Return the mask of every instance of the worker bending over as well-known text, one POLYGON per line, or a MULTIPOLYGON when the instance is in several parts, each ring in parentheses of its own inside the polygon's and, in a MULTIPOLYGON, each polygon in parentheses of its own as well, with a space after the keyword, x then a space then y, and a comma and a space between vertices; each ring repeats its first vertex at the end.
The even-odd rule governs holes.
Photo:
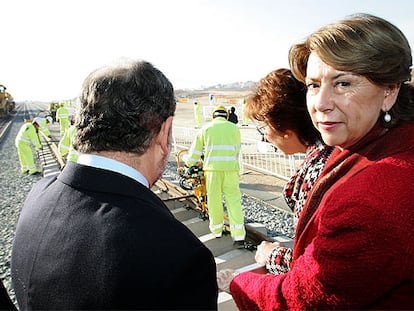
POLYGON ((79 156, 77 151, 73 148, 72 141, 76 131, 76 127, 72 124, 65 132, 58 145, 58 149, 59 153, 62 158, 66 158, 67 161, 77 162, 78 156, 79 156))
POLYGON ((38 130, 40 126, 39 119, 35 119, 30 123, 24 123, 20 129, 15 139, 15 144, 17 151, 21 167, 21 172, 24 174, 34 175, 39 173, 36 167, 33 153, 31 147, 32 144, 36 150, 41 150, 42 146, 38 134, 38 130))

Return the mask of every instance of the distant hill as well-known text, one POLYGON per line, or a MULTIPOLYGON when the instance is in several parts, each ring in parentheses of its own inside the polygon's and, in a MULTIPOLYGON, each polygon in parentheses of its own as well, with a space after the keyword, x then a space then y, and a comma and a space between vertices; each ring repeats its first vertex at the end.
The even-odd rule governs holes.
POLYGON ((236 82, 228 84, 219 84, 201 88, 191 89, 177 89, 175 92, 178 97, 196 96, 208 93, 219 93, 224 92, 222 93, 235 92, 242 92, 244 93, 252 90, 258 82, 248 81, 245 82, 236 82))

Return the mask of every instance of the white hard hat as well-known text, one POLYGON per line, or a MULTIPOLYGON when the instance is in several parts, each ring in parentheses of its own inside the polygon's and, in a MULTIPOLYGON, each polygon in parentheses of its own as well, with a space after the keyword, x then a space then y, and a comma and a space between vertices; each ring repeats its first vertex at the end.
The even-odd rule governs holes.
POLYGON ((50 123, 54 122, 53 121, 53 118, 50 116, 46 116, 46 120, 50 123))
POLYGON ((37 123, 39 125, 41 125, 42 118, 38 117, 36 117, 32 120, 32 124, 37 123))

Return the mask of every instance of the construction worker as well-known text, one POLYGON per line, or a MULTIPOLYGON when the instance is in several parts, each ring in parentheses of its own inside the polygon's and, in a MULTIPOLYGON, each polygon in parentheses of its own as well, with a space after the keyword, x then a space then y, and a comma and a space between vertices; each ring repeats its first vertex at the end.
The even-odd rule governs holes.
POLYGON ((76 131, 75 125, 71 125, 65 132, 62 138, 59 142, 58 146, 58 150, 60 154, 61 157, 63 158, 67 157, 67 161, 77 162, 78 157, 78 153, 73 147, 72 143, 72 139, 76 131))
POLYGON ((21 172, 24 174, 35 175, 39 173, 36 167, 33 153, 31 147, 32 144, 36 150, 41 150, 42 146, 38 134, 38 130, 40 126, 39 121, 35 119, 30 123, 24 123, 20 129, 15 139, 15 145, 17 149, 19 159, 21 167, 21 172))
POLYGON ((246 106, 247 102, 246 104, 246 99, 243 99, 242 102, 242 113, 241 111, 242 117, 242 126, 248 126, 248 123, 249 119, 245 111, 246 106))
POLYGON ((39 121, 36 123, 40 124, 39 131, 49 138, 51 138, 51 134, 49 129, 48 126, 49 124, 53 123, 53 120, 51 116, 46 116, 45 118, 39 117, 33 119, 39 121))
POLYGON ((60 135, 63 136, 65 132, 65 130, 69 128, 69 110, 65 107, 64 103, 60 103, 59 107, 56 112, 56 120, 59 122, 60 126, 60 135))
POLYGON ((56 120, 56 112, 59 107, 59 104, 57 103, 50 103, 49 106, 49 111, 52 117, 52 121, 51 123, 55 122, 56 120))
POLYGON ((239 248, 244 247, 244 242, 246 233, 244 223, 244 217, 241 204, 241 194, 239 180, 239 156, 241 143, 240 136, 240 129, 233 123, 228 121, 228 111, 222 106, 217 106, 213 112, 213 120, 204 126, 197 135, 195 140, 189 150, 186 166, 190 167, 197 164, 200 159, 202 154, 204 154, 203 170, 205 175, 209 218, 209 227, 211 232, 218 238, 222 236, 224 230, 224 213, 222 199, 222 194, 224 196, 228 214, 230 227, 230 233, 234 241, 234 245, 239 248))
POLYGON ((194 102, 194 116, 195 120, 196 128, 200 128, 202 123, 202 109, 201 104, 197 103, 199 102, 194 102))
POLYGON ((238 117, 236 113, 235 112, 235 107, 233 106, 230 108, 228 120, 233 123, 236 124, 238 123, 238 117))

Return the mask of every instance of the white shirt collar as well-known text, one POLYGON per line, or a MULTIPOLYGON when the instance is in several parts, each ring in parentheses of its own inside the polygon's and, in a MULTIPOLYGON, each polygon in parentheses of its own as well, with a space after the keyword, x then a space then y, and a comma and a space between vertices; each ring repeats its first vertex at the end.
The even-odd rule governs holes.
POLYGON ((81 154, 78 159, 77 163, 84 165, 102 169, 108 170, 122 174, 135 180, 142 184, 148 188, 149 188, 149 184, 146 178, 137 170, 127 165, 116 160, 101 156, 89 154, 81 154))

